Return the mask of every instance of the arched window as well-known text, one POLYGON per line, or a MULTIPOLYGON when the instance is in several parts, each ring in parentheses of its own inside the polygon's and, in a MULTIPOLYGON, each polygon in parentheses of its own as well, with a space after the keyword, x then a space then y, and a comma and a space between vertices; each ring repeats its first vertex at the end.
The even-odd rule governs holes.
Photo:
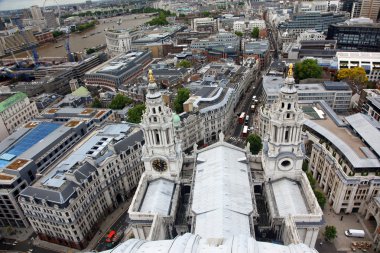
POLYGON ((292 109, 291 108, 291 103, 289 103, 288 106, 288 110, 292 109))
POLYGON ((160 145, 160 138, 158 130, 155 130, 155 134, 156 142, 157 145, 160 145))
POLYGON ((156 113, 156 109, 154 108, 152 108, 153 113, 155 114, 156 113))

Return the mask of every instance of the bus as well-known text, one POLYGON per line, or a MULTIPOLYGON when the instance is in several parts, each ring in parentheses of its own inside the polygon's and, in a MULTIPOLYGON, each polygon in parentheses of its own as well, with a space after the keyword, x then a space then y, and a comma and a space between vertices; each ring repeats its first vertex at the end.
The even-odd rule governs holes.
POLYGON ((107 243, 111 243, 114 236, 115 236, 116 233, 117 232, 113 230, 111 231, 110 232, 107 236, 106 241, 107 243))
POLYGON ((248 127, 249 126, 245 125, 242 132, 242 137, 247 137, 248 133, 248 127))
POLYGON ((243 124, 245 119, 246 114, 244 113, 246 112, 242 112, 240 116, 239 117, 238 122, 239 120, 239 124, 243 124))

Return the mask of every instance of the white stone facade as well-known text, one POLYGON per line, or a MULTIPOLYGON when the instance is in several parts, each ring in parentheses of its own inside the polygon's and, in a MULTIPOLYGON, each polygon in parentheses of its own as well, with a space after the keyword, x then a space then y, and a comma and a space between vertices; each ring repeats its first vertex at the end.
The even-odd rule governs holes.
POLYGON ((115 56, 121 53, 126 53, 131 50, 131 43, 132 39, 129 33, 129 31, 125 30, 106 30, 105 34, 106 38, 107 49, 111 56, 115 56))
POLYGON ((370 81, 376 81, 380 80, 380 53, 372 52, 337 52, 336 56, 338 64, 338 70, 345 68, 363 67, 366 70, 368 79, 370 81))
POLYGON ((16 93, 12 94, 4 94, 4 96, 8 96, 0 105, 1 109, 0 110, 0 141, 11 134, 18 127, 23 124, 27 122, 38 114, 38 110, 35 102, 30 102, 28 97, 22 93, 16 93))

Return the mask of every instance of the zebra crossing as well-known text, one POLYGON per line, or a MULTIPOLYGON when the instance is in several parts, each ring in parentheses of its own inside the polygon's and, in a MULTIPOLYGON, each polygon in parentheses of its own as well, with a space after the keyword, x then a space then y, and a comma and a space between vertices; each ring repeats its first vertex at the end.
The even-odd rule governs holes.
POLYGON ((231 137, 227 140, 233 144, 240 143, 245 143, 245 139, 244 138, 232 136, 233 137, 231 137))

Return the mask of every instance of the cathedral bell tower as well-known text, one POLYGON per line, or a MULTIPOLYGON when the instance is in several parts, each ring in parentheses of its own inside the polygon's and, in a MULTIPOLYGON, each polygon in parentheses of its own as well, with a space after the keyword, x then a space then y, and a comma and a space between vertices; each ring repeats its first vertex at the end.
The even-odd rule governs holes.
POLYGON ((155 177, 163 177, 171 179, 177 179, 182 167, 183 159, 180 140, 175 139, 174 128, 172 118, 172 112, 169 107, 165 106, 160 92, 155 81, 152 70, 149 70, 149 78, 148 91, 146 97, 146 109, 143 115, 141 126, 143 130, 145 141, 142 153, 142 160, 145 166, 145 173, 155 177))
POLYGON ((304 119, 303 112, 299 106, 297 90, 294 84, 295 82, 293 76, 293 65, 290 63, 288 74, 283 87, 281 88, 278 100, 272 104, 268 114, 269 122, 268 134, 264 139, 263 165, 266 172, 267 177, 275 178, 278 176, 290 175, 298 171, 302 171, 302 164, 304 156, 303 152, 301 148, 302 144, 302 140, 301 136, 304 119))

